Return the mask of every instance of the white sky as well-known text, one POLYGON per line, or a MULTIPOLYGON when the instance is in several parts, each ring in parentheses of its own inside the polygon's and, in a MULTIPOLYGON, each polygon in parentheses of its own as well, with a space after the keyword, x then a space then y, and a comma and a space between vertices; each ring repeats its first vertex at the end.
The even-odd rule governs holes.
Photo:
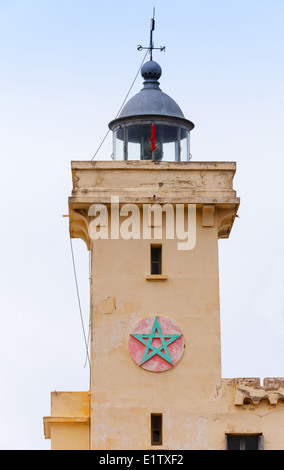
MULTIPOLYGON (((220 285, 223 377, 253 377, 284 376, 284 326, 283 181, 284 67, 283 54, 284 32, 284 2, 280 0, 222 0, 134 2, 129 0, 102 2, 90 0, 0 0, 0 84, 1 227, 0 366, 1 376, 0 449, 50 449, 50 442, 44 439, 42 417, 50 414, 50 391, 55 390, 88 390, 89 372, 85 362, 85 349, 76 294, 68 232, 67 202, 71 189, 70 160, 90 160, 101 142, 126 95, 144 55, 135 49, 138 44, 149 45, 149 21, 156 6, 155 46, 166 45, 166 53, 155 52, 154 58, 162 66, 161 89, 177 101, 186 117, 196 124, 191 138, 193 161, 237 161, 237 171, 234 186, 241 199, 241 206, 230 239, 220 241, 220 285)), ((73 240, 85 323, 88 324, 88 254, 83 241, 73 240)), ((109 138, 95 159, 109 159, 112 150, 109 138)), ((130 97, 141 89, 142 81, 139 75, 130 97)))

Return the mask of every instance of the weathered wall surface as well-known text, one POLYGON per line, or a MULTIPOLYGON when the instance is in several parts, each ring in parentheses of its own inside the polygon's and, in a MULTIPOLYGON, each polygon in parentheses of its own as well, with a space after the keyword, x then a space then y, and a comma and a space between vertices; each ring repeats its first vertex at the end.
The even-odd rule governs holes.
POLYGON ((44 417, 44 431, 46 439, 51 439, 51 450, 88 450, 90 447, 90 401, 88 392, 55 392, 51 392, 51 417, 44 417))

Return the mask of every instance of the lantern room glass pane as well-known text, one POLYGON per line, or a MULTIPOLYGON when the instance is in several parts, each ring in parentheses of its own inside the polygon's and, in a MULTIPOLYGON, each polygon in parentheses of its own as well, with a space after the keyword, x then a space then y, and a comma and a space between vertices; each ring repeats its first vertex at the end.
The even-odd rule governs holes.
POLYGON ((189 140, 189 132, 185 129, 181 128, 180 148, 180 160, 182 161, 186 161, 190 160, 189 140))
POLYGON ((113 146, 114 160, 124 160, 124 128, 121 128, 113 132, 113 146))
POLYGON ((156 127, 156 143, 155 156, 155 160, 174 161, 178 161, 178 128, 174 126, 158 124, 156 127))
POLYGON ((152 160, 151 141, 150 143, 151 131, 151 125, 135 125, 127 127, 127 148, 128 160, 152 160))

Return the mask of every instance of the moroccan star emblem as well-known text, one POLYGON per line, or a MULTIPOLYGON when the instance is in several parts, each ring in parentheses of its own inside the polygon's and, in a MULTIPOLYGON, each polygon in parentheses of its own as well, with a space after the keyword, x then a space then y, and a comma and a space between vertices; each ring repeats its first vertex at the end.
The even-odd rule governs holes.
POLYGON ((145 348, 140 364, 141 365, 156 355, 160 356, 173 366, 173 364, 168 348, 169 345, 183 335, 181 334, 169 334, 163 333, 160 325, 158 317, 156 315, 150 334, 131 334, 131 336, 135 338, 143 344, 145 345, 145 348), (160 339, 161 343, 157 348, 152 344, 152 340, 156 338, 160 339))

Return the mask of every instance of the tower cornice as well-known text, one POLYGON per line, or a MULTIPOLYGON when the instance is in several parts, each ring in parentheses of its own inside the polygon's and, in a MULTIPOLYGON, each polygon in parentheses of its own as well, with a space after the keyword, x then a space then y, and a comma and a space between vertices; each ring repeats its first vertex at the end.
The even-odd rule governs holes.
POLYGON ((90 249, 90 241, 88 235, 88 227, 91 219, 88 215, 89 207, 94 204, 110 205, 112 196, 118 196, 120 204, 173 204, 194 204, 203 210, 204 226, 212 226, 216 217, 218 228, 218 238, 228 238, 236 216, 240 201, 233 187, 233 180, 236 170, 236 162, 158 162, 136 161, 91 161, 72 161, 73 190, 69 200, 69 216, 71 237, 83 239, 90 249))

